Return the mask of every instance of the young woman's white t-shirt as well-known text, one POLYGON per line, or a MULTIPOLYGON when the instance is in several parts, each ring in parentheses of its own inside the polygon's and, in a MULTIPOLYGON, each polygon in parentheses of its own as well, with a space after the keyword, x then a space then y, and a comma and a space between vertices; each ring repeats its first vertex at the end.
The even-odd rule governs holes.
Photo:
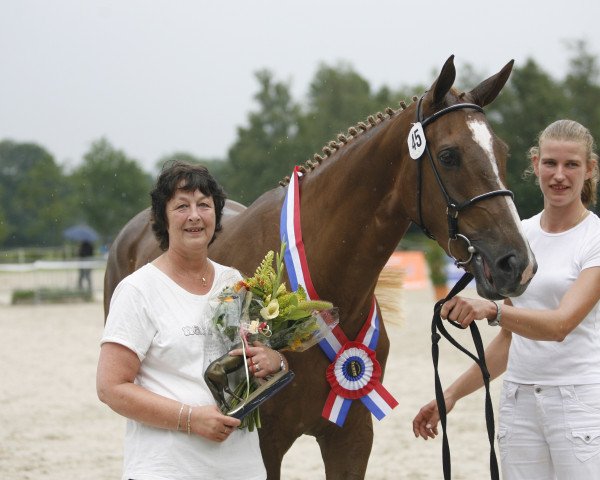
MULTIPOLYGON (((538 264, 538 270, 525 292, 521 296, 510 299, 515 307, 542 310, 551 310, 557 308, 565 293, 577 279, 582 270, 594 267, 600 267, 600 220, 594 213, 590 214, 579 224, 570 230, 559 233, 546 233, 540 226, 541 213, 523 222, 524 230, 538 264)), ((597 303, 591 311, 571 333, 561 342, 531 340, 513 333, 509 354, 508 366, 504 378, 515 383, 549 385, 569 385, 600 384, 600 303, 597 303)))
MULTIPOLYGON (((205 295, 195 295, 182 288, 154 265, 148 264, 124 279, 118 286, 113 295, 102 342, 114 342, 125 346, 135 352, 142 363, 135 382, 148 390, 191 406, 212 405, 216 403, 203 378, 207 366, 214 360, 227 352, 227 347, 218 337, 211 324, 209 301, 227 285, 231 285, 242 277, 237 270, 212 262, 215 270, 215 278, 210 292, 205 295)), ((126 428, 123 479, 147 480, 252 479, 265 479, 266 475, 256 431, 236 430, 221 444, 196 435, 189 436, 183 431, 159 429, 128 419, 126 428)), ((182 422, 185 428, 187 409, 184 408, 182 422)), ((173 418, 173 427, 177 425, 177 418, 173 418)))

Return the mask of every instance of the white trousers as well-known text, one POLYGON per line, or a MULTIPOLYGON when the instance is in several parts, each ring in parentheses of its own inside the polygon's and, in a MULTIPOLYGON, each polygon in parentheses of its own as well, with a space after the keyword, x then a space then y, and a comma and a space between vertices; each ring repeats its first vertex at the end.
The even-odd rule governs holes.
POLYGON ((500 402, 498 431, 497 435, 503 478, 505 480, 600 480, 600 384, 561 386, 523 385, 504 381, 500 402))

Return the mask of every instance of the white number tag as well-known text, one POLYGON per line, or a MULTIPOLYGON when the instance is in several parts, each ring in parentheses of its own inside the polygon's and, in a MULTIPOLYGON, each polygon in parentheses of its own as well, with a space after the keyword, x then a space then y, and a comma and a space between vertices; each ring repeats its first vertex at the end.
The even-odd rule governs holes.
POLYGON ((410 155, 412 159, 419 159, 422 155, 424 151, 426 146, 426 142, 424 132, 421 123, 417 121, 413 126, 410 131, 407 140, 410 155))

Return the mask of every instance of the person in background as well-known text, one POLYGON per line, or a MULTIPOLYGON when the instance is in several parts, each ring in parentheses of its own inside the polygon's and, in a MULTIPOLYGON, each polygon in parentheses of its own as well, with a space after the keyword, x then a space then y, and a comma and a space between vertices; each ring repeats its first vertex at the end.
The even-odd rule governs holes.
MULTIPOLYGON (((118 413, 128 418, 126 428, 123 479, 198 479, 256 480, 266 478, 257 432, 239 429, 240 420, 221 413, 202 375, 210 363, 228 352, 213 330, 209 299, 242 278, 238 270, 218 264, 208 258, 208 247, 220 228, 226 194, 205 167, 177 162, 164 169, 151 193, 152 228, 164 253, 124 279, 117 287, 112 298, 103 337, 97 372, 98 397, 118 413)), ((287 362, 278 352, 260 344, 246 348, 251 373, 259 379, 287 368, 287 362)))
MULTIPOLYGON (((90 293, 92 289, 91 268, 87 267, 82 267, 79 269, 78 286, 79 290, 84 290, 84 283, 87 284, 86 288, 90 293)), ((79 259, 83 261, 90 260, 88 259, 94 255, 94 248, 91 242, 87 240, 83 240, 80 244, 78 255, 79 259)))
MULTIPOLYGON (((595 204, 598 178, 598 158, 594 151, 594 141, 588 129, 572 120, 558 120, 540 133, 538 145, 530 149, 531 164, 544 197, 544 210, 522 224, 538 264, 538 270, 526 291, 521 296, 505 300, 503 306, 487 300, 456 297, 443 304, 441 316, 457 322, 466 328, 473 320, 487 319, 491 325, 499 325, 500 331, 487 348, 485 354, 491 378, 504 374, 499 412, 498 439, 503 478, 507 480, 600 479, 600 219, 587 208, 595 204)), ((444 391, 446 410, 451 411, 457 401, 484 385, 479 368, 474 364, 444 391)), ((436 402, 431 401, 420 409, 413 421, 413 433, 425 439, 436 437, 439 417, 436 402)))

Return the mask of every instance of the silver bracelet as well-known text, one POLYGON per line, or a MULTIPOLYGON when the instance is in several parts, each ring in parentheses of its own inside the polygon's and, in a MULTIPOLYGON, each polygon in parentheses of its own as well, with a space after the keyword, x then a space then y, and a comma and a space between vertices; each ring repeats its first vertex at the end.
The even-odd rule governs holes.
POLYGON ((501 305, 495 302, 491 302, 495 305, 496 309, 496 317, 492 320, 488 319, 488 325, 491 326, 500 326, 501 324, 501 320, 502 312, 501 305))

